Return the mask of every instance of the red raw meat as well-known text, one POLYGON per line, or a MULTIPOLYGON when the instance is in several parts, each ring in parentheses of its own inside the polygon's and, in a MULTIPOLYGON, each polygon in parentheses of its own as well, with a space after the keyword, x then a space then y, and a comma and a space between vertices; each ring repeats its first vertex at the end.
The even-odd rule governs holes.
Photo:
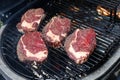
POLYGON ((66 38, 64 45, 66 51, 69 57, 70 58, 76 62, 77 64, 81 64, 85 62, 85 60, 86 62, 88 58, 91 53, 92 53, 96 46, 96 35, 95 31, 91 28, 87 28, 89 29, 82 29, 84 30, 78 29, 77 29, 70 35, 66 38))
POLYGON ((42 8, 39 8, 35 9, 31 9, 25 12, 26 13, 22 16, 21 20, 22 21, 17 24, 18 31, 22 32, 23 33, 32 31, 36 31, 38 28, 39 24, 44 17, 45 16, 44 11, 42 8))
POLYGON ((49 43, 50 43, 51 46, 55 47, 59 47, 61 45, 61 41, 66 37, 68 32, 70 31, 70 27, 71 23, 70 19, 64 17, 58 16, 53 17, 50 21, 50 22, 46 23, 48 24, 43 28, 43 36, 45 40, 49 43))
POLYGON ((17 48, 17 53, 19 60, 23 62, 24 61, 33 61, 40 62, 44 61, 47 57, 48 55, 48 51, 46 46, 43 40, 40 32, 34 31, 36 32, 31 32, 27 33, 22 36, 21 37, 18 43, 17 48))

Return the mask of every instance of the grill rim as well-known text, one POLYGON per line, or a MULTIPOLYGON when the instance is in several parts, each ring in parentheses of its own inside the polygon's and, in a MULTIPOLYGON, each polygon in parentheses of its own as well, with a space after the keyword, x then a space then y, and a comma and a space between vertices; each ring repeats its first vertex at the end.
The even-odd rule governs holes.
POLYGON ((22 4, 25 0, 22 0, 12 6, 10 8, 10 6, 4 10, 2 10, 1 9, 0 14, 4 13, 17 6, 18 5, 22 4))
POLYGON ((91 73, 82 79, 85 80, 96 80, 96 79, 101 77, 108 71, 110 71, 110 68, 114 67, 112 68, 114 68, 115 63, 117 63, 118 62, 120 58, 120 53, 119 55, 120 51, 120 46, 118 46, 118 48, 114 54, 113 54, 111 58, 109 58, 109 60, 104 63, 106 64, 104 64, 99 68, 95 71, 91 73))
MULTIPOLYGON (((85 80, 89 80, 87 79, 92 80, 93 80, 103 75, 104 74, 100 74, 107 71, 119 60, 117 59, 120 59, 120 53, 119 55, 120 51, 120 45, 119 47, 115 53, 113 54, 111 58, 108 58, 110 59, 106 62, 98 69, 94 72, 93 72, 88 75, 86 75, 88 76, 81 79, 85 80), (110 63, 114 61, 115 63, 110 63), (96 76, 93 74, 98 74, 96 76), (109 68, 108 66, 109 63, 109 68)), ((1 65, 0 66, 0 71, 2 68, 2 70, 1 74, 3 71, 3 76, 8 80, 10 80, 6 77, 8 77, 14 80, 18 79, 19 80, 26 80, 25 77, 18 75, 9 68, 3 61, 1 54, 0 55, 0 61, 1 65), (4 71, 3 69, 4 67, 4 71)), ((7 25, 5 25, 1 27, 0 32, 0 46, 1 48, 1 36, 4 34, 2 34, 7 25)), ((11 22, 10 21, 9 19, 7 23, 11 22)), ((0 53, 2 52, 0 48, 0 53)), ((14 17, 13 15, 12 17, 14 17)))
POLYGON ((1 47, 2 49, 1 44, 2 42, 1 41, 2 33, 6 27, 6 25, 3 25, 0 30, 0 72, 5 79, 8 80, 26 80, 25 77, 18 75, 12 70, 11 71, 10 67, 8 67, 4 61, 2 56, 2 52, 1 47))

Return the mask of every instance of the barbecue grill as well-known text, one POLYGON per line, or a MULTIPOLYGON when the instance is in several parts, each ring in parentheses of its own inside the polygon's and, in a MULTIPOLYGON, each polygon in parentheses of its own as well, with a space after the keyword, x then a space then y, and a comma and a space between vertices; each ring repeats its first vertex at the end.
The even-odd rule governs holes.
POLYGON ((101 4, 101 5, 106 7, 112 9, 116 8, 118 5, 114 5, 119 2, 118 0, 111 2, 113 0, 109 1, 106 1, 106 3, 102 2, 104 0, 98 0, 100 1, 94 0, 88 0, 82 1, 78 0, 75 2, 71 0, 35 0, 33 1, 32 1, 24 7, 22 8, 13 15, 6 21, 4 26, 2 27, 0 32, 1 36, 0 41, 0 60, 0 68, 1 72, 3 75, 7 80, 11 79, 16 80, 22 80, 29 79, 33 80, 42 79, 51 79, 68 80, 66 79, 75 80, 81 80, 79 79, 85 80, 106 79, 110 75, 110 71, 113 70, 115 65, 119 64, 120 56, 120 48, 119 43, 120 39, 119 32, 120 28, 118 23, 112 23, 115 21, 110 21, 111 17, 104 16, 98 15, 97 11, 96 10, 96 5, 101 4), (35 8, 39 8, 39 7, 43 8, 45 11, 46 16, 39 26, 39 27, 38 31, 42 31, 43 28, 52 17, 56 15, 60 15, 67 18, 71 19, 72 23, 72 28, 70 32, 71 33, 77 28, 83 29, 86 28, 91 27, 95 30, 97 37, 96 36, 97 42, 97 46, 94 51, 92 55, 89 57, 88 61, 80 65, 76 64, 67 56, 65 51, 64 50, 63 46, 59 48, 53 48, 47 45, 49 53, 47 60, 41 64, 36 64, 37 68, 34 67, 35 63, 23 63, 19 61, 16 52, 16 48, 18 41, 22 35, 22 34, 17 31, 16 24, 20 21, 21 17, 28 9, 35 8), (80 2, 78 6, 78 3, 76 6, 76 2, 80 2), (117 25, 117 31, 116 29, 115 31, 116 27, 117 25), (92 4, 94 5, 90 5, 90 3, 92 4), (107 5, 104 4, 108 3, 107 4, 107 5))

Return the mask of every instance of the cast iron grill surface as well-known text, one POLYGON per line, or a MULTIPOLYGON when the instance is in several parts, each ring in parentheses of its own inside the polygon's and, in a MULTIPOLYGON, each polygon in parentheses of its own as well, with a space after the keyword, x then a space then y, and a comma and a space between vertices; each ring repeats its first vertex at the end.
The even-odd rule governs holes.
POLYGON ((99 5, 105 8, 106 9, 110 10, 110 21, 113 22, 119 21, 119 19, 116 15, 116 12, 120 10, 119 9, 120 0, 86 0, 84 1, 88 1, 90 5, 92 2, 92 5, 94 5, 98 6, 99 5), (114 16, 111 15, 114 14, 114 16))
POLYGON ((6 27, 3 32, 2 37, 1 44, 1 48, 3 59, 10 68, 17 73, 29 79, 33 79, 44 78, 48 79, 49 78, 54 79, 52 78, 65 79, 71 79, 69 78, 76 80, 86 76, 97 69, 109 59, 110 56, 112 56, 111 52, 112 52, 115 47, 113 46, 117 46, 119 38, 119 37, 107 32, 105 27, 106 27, 105 23, 110 24, 107 20, 102 19, 100 20, 95 18, 99 18, 96 11, 94 9, 92 10, 88 7, 83 8, 83 4, 82 7, 79 9, 82 10, 77 12, 71 11, 71 10, 68 3, 61 3, 53 2, 49 0, 46 0, 46 2, 41 0, 40 2, 36 2, 36 4, 33 4, 21 10, 14 15, 8 23, 6 27), (60 15, 64 17, 68 17, 72 22, 72 28, 69 34, 73 32, 76 28, 80 28, 82 29, 90 27, 94 28, 96 32, 97 38, 96 36, 97 42, 97 46, 93 53, 89 58, 88 61, 83 64, 79 65, 76 64, 67 56, 63 46, 57 49, 53 48, 52 48, 48 45, 47 45, 49 53, 47 60, 41 64, 37 64, 37 69, 34 67, 32 66, 36 64, 34 63, 23 63, 18 60, 16 53, 16 48, 18 41, 22 35, 22 34, 17 31, 16 25, 20 20, 21 17, 26 10, 32 8, 36 8, 38 7, 42 7, 46 12, 46 16, 44 20, 42 22, 39 27, 39 31, 42 31, 43 28, 52 17, 56 15, 60 15), (86 13, 87 19, 86 21, 86 17, 82 17, 78 15, 80 13, 84 11, 86 13), (97 22, 93 24, 92 20, 95 22, 96 20, 97 22), (41 6, 44 5, 46 6, 41 6))
POLYGON ((120 4, 120 0, 86 0, 86 1, 99 5, 103 6, 110 9, 114 9, 120 4))

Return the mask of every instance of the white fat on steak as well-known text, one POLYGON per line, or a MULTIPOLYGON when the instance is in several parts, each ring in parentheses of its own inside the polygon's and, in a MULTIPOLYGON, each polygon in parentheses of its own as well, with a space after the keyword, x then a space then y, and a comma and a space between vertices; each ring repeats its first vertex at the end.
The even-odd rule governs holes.
POLYGON ((24 33, 23 29, 18 29, 19 32, 24 33))
MULTIPOLYGON (((84 52, 80 51, 76 52, 73 47, 71 43, 70 45, 69 50, 70 54, 71 52, 72 54, 75 58, 75 62, 78 63, 81 61, 82 64, 83 62, 82 63, 83 60, 81 59, 87 58, 89 53, 90 52, 84 52)), ((68 56, 73 57, 71 55, 68 56)))
MULTIPOLYGON (((34 53, 32 53, 27 49, 26 48, 26 47, 21 37, 21 42, 23 46, 23 48, 26 52, 26 56, 29 57, 34 57, 38 59, 39 60, 43 59, 41 58, 46 58, 47 56, 48 55, 44 53, 47 53, 47 50, 41 51, 38 52, 33 54, 34 53)), ((24 37, 23 35, 22 37, 24 37)))
POLYGON ((42 19, 38 20, 37 20, 30 23, 25 20, 23 20, 23 22, 21 24, 22 27, 27 27, 29 29, 35 29, 35 27, 32 27, 33 23, 35 23, 39 24, 41 20, 42 19))
POLYGON ((53 34, 51 30, 49 30, 46 34, 47 36, 51 38, 51 42, 57 42, 55 41, 60 42, 60 36, 58 35, 53 34))
POLYGON ((63 37, 66 37, 67 33, 64 33, 60 35, 63 37))
MULTIPOLYGON (((60 42, 60 36, 58 35, 56 35, 53 33, 52 32, 50 29, 46 34, 48 36, 52 39, 51 42, 60 42)), ((63 34, 60 35, 64 37, 68 34, 65 33, 63 34)))

